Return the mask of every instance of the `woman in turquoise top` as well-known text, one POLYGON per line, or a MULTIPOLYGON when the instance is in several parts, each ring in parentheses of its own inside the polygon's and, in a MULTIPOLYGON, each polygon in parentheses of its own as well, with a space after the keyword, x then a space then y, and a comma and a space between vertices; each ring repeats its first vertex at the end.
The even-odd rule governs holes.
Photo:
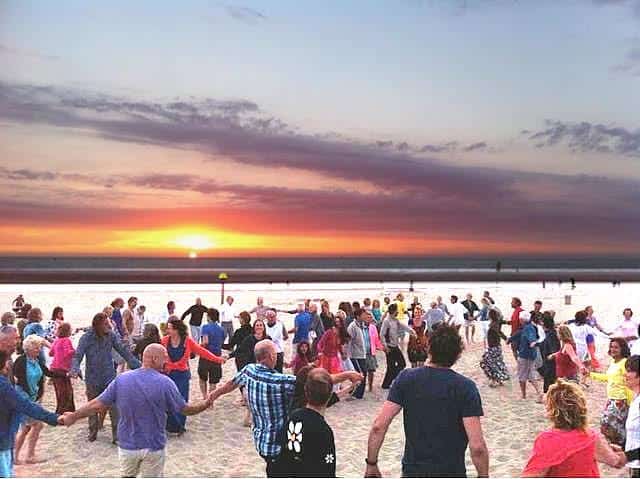
POLYGON ((371 312, 374 318, 376 326, 379 331, 380 327, 382 318, 382 313, 380 301, 378 299, 374 299, 372 303, 372 308, 371 312))
MULTIPOLYGON (((14 363, 13 372, 15 379, 17 392, 27 397, 32 401, 40 401, 44 392, 44 376, 52 376, 45 364, 39 357, 44 340, 38 336, 33 334, 26 337, 23 343, 24 354, 18 357, 14 363)), ((21 464, 25 463, 32 464, 43 462, 35 457, 35 449, 44 423, 27 417, 21 417, 22 426, 16 437, 14 464, 21 464), (26 439, 27 445, 27 457, 25 461, 20 461, 20 453, 26 439)))

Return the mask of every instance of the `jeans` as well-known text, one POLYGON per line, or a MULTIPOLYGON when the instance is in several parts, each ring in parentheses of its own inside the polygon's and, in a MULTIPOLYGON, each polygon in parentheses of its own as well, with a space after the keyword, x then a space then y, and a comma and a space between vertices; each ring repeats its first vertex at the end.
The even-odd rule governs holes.
POLYGON ((221 326, 224 331, 224 335, 223 342, 226 341, 230 341, 233 336, 234 333, 233 322, 229 321, 223 321, 222 323, 221 321, 221 326))
MULTIPOLYGON (((167 375, 172 379, 176 385, 185 402, 189 402, 189 388, 191 375, 189 370, 182 371, 174 370, 167 375)), ((181 433, 185 431, 186 421, 186 416, 178 412, 167 414, 167 425, 166 430, 171 433, 181 433)))
POLYGON ((351 360, 355 370, 360 373, 364 376, 362 382, 357 386, 352 395, 358 399, 362 399, 364 395, 366 383, 367 376, 368 372, 366 366, 366 359, 355 358, 351 358, 351 360))
POLYGON ((165 460, 165 449, 153 451, 149 449, 131 450, 127 450, 119 448, 118 453, 121 472, 121 477, 136 477, 140 474, 140 477, 163 477, 165 460))
POLYGON ((198 344, 200 343, 201 333, 201 326, 190 325, 190 331, 192 339, 198 344))
POLYGON ((406 366, 406 362, 401 351, 398 347, 393 347, 389 346, 386 355, 386 360, 387 366, 384 378, 381 387, 387 390, 398 375, 406 366))
POLYGON ((0 477, 14 477, 13 464, 13 449, 4 450, 0 451, 0 477))
MULTIPOLYGON (((112 440, 117 442, 117 426, 119 417, 117 408, 114 403, 109 409, 109 415, 111 423, 112 435, 112 440)), ((90 401, 98 397, 106 389, 108 385, 102 386, 97 386, 86 384, 86 390, 87 400, 90 401)), ((91 436, 97 436, 99 425, 98 414, 93 414, 88 418, 89 426, 89 431, 91 436)))

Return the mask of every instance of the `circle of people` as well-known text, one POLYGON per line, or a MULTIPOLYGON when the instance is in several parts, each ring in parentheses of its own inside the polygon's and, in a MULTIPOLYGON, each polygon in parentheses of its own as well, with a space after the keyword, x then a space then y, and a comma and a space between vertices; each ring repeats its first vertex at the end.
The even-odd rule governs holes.
POLYGON ((137 306, 138 298, 116 299, 93 318, 74 348, 71 327, 58 306, 44 327, 42 311, 27 304, 21 295, 13 302, 14 312, 3 313, 0 331, 0 399, 5 406, 0 411, 0 477, 12 477, 14 465, 41 463, 35 452, 43 424, 69 426, 88 416, 88 442, 95 441, 107 413, 110 417, 113 443, 117 445, 122 477, 158 477, 164 474, 167 434, 181 436, 186 430, 186 417, 206 411, 220 397, 239 388, 241 404, 247 407, 243 425, 251 426, 256 449, 265 462, 267 477, 335 477, 337 456, 332 429, 324 419, 325 409, 338 402, 362 399, 367 388, 371 393, 377 364, 376 351, 385 351, 386 369, 381 388, 389 391, 370 431, 364 469, 365 477, 381 477, 377 458, 390 423, 403 410, 405 441, 402 469, 403 476, 466 476, 465 453, 467 446, 479 477, 489 476, 489 455, 479 419, 484 415, 477 384, 452 369, 467 344, 475 342, 477 330, 485 348, 479 364, 492 387, 500 387, 512 377, 503 357, 502 342, 508 344, 517 364, 516 373, 523 401, 527 399, 527 385, 534 387, 536 402, 543 403, 553 427, 539 434, 522 475, 533 477, 599 477, 598 462, 617 468, 627 466, 632 477, 640 477, 640 329, 630 308, 624 309, 621 323, 608 333, 597 320, 591 305, 576 313, 573 319, 557 324, 554 311, 543 311, 539 300, 526 312, 519 297, 511 299, 512 314, 507 320, 487 291, 477 305, 470 293, 461 303, 454 294, 447 305, 440 296, 425 309, 416 298, 407 308, 402 294, 389 298, 340 303, 334 315, 328 302, 306 300, 290 311, 267 306, 260 296, 254 309, 237 314, 232 295, 218 309, 205 307, 199 299, 179 317, 172 300, 157 325, 145 319, 145 306, 137 306), (588 428, 585 390, 591 379, 607 382, 607 397, 598 432, 588 428), (199 355, 197 370, 202 400, 189 400, 190 360, 199 355), (44 395, 44 377, 50 377, 55 389, 56 412, 45 411, 39 403, 44 395), (604 373, 595 348, 598 336, 608 339, 610 362, 604 373), (80 377, 85 382, 87 403, 76 410, 72 379, 80 377), (232 358, 238 372, 220 387, 223 363, 232 358), (277 313, 294 314, 293 329, 287 329, 277 313), (285 342, 292 336, 292 359, 285 361, 285 342), (411 367, 406 369, 404 338, 409 335, 406 351, 411 367), (501 331, 504 324, 511 328, 509 337, 501 331))

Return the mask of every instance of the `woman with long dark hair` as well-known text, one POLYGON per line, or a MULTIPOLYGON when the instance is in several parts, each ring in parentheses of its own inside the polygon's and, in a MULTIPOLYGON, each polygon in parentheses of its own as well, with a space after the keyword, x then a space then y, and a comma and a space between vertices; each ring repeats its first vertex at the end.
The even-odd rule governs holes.
MULTIPOLYGON (((192 353, 215 363, 224 364, 225 360, 218 356, 214 355, 191 339, 188 335, 187 326, 179 318, 174 318, 169 321, 167 325, 167 336, 163 337, 161 341, 162 345, 167 349, 169 359, 165 365, 165 371, 167 371, 169 377, 173 380, 184 399, 188 402, 189 398, 189 385, 191 376, 189 364, 189 358, 192 353)), ((180 435, 185 432, 186 416, 179 413, 169 414, 167 421, 167 432, 174 433, 180 435)))
POLYGON ((601 417, 601 432, 610 442, 624 447, 626 437, 625 430, 625 424, 629 410, 629 404, 632 400, 632 396, 625 383, 625 367, 627 359, 630 355, 630 350, 624 338, 611 338, 608 354, 612 359, 606 373, 589 372, 589 376, 593 379, 607 383, 607 401, 601 417))
POLYGON ((138 359, 142 360, 142 356, 145 348, 150 344, 161 344, 161 340, 160 335, 158 328, 155 324, 148 323, 144 326, 142 338, 136 343, 134 350, 134 354, 138 359))
POLYGON ((64 321, 64 312, 62 307, 56 305, 52 312, 51 318, 48 322, 45 328, 45 337, 51 342, 56 338, 58 333, 58 329, 64 321))

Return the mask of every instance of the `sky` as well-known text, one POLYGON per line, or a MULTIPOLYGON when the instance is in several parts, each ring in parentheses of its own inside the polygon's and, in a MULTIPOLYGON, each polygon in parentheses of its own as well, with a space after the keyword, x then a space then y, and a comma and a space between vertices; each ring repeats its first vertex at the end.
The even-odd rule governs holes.
POLYGON ((0 218, 0 255, 267 256, 271 255, 640 254, 640 0, 423 0, 327 2, 111 1, 107 2, 0 0, 0 218))

